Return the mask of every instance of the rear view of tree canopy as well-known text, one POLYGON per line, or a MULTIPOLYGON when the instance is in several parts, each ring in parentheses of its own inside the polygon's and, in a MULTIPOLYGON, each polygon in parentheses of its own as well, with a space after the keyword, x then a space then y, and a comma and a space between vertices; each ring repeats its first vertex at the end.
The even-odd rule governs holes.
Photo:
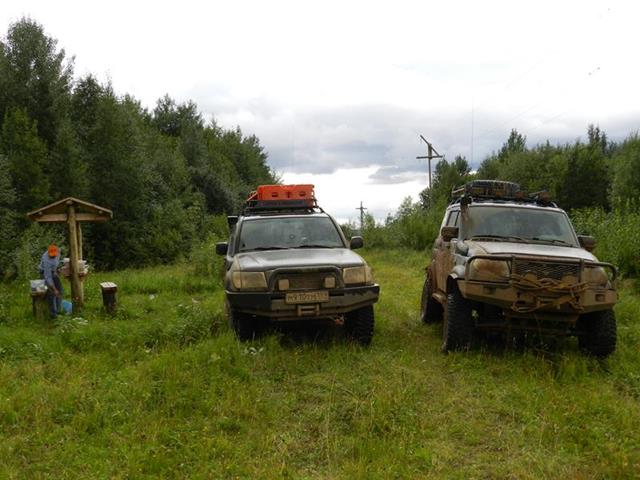
POLYGON ((235 211, 251 189, 260 183, 272 183, 277 180, 267 164, 267 155, 256 136, 245 136, 239 128, 227 131, 204 119, 193 102, 177 103, 168 95, 160 99, 153 111, 148 111, 132 96, 115 94, 110 84, 102 84, 92 76, 73 78, 73 62, 37 22, 24 18, 10 26, 7 35, 0 42, 0 217, 2 222, 0 277, 15 274, 15 249, 35 235, 25 216, 28 211, 65 196, 81 197, 114 210, 115 218, 107 224, 90 226, 86 234, 85 246, 93 262, 104 269, 171 261, 204 238, 211 214, 235 211))

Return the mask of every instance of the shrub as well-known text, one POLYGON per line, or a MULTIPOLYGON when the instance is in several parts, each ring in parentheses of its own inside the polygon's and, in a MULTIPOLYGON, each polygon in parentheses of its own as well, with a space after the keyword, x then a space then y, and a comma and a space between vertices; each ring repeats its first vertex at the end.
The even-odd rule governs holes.
POLYGON ((620 209, 608 212, 598 208, 572 210, 571 215, 576 231, 580 234, 593 235, 596 239, 596 248, 595 253, 601 261, 611 262, 619 268, 621 274, 628 276, 637 276, 640 272, 640 212, 620 209))
MULTIPOLYGON (((65 237, 63 231, 64 226, 56 225, 46 225, 34 224, 25 230, 21 237, 19 246, 15 254, 15 269, 19 278, 26 280, 39 278, 39 265, 40 259, 50 243, 55 243, 59 246, 65 245, 65 237)), ((65 256, 65 250, 63 246, 61 249, 61 257, 65 256)))
POLYGON ((193 267, 193 271, 195 275, 205 277, 222 278, 223 272, 223 262, 216 256, 215 249, 215 243, 227 240, 229 232, 226 215, 217 215, 208 217, 206 224, 207 237, 192 249, 190 257, 190 262, 193 267))
POLYGON ((404 200, 395 214, 388 216, 384 224, 376 224, 372 216, 366 216, 363 231, 363 235, 367 246, 382 248, 407 248, 420 251, 429 248, 437 237, 445 206, 444 204, 439 204, 429 208, 425 208, 419 203, 413 203, 410 197, 404 200))

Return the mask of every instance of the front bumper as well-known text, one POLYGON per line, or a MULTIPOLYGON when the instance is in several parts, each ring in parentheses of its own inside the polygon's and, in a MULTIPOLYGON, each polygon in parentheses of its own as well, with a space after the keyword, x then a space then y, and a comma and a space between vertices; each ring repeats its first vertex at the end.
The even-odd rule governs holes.
POLYGON ((500 307, 507 314, 532 314, 545 312, 552 313, 579 314, 613 308, 618 298, 617 292, 613 289, 601 288, 589 288, 574 295, 565 292, 559 293, 545 291, 537 293, 522 291, 506 283, 500 283, 458 280, 458 286, 464 298, 500 307))
POLYGON ((544 313, 576 316, 585 313, 613 308, 618 298, 616 290, 610 285, 615 285, 617 271, 613 265, 602 262, 587 262, 581 259, 565 258, 555 258, 520 255, 475 255, 466 262, 464 279, 458 279, 458 286, 463 296, 467 299, 499 307, 508 316, 533 317, 544 313), (501 281, 470 280, 470 266, 476 260, 502 261, 509 265, 509 278, 501 281), (514 265, 529 265, 532 269, 541 268, 550 272, 555 269, 568 269, 576 275, 572 280, 555 280, 546 276, 530 275, 529 271, 514 272, 514 265), (610 284, 605 287, 587 283, 583 280, 585 269, 596 267, 610 269, 612 276, 610 284))
POLYGON ((285 303, 285 292, 247 292, 225 291, 227 300, 231 308, 238 311, 268 317, 274 320, 295 320, 303 318, 329 318, 339 316, 351 311, 376 303, 379 296, 379 284, 365 286, 340 288, 329 291, 329 301, 318 303, 291 304, 285 303))

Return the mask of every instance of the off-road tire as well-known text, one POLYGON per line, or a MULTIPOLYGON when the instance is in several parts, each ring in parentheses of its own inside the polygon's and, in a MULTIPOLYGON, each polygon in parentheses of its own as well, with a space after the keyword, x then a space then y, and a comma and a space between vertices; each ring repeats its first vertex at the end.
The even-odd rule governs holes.
POLYGON ((374 328, 374 310, 372 305, 369 305, 345 314, 345 329, 348 337, 362 345, 366 346, 370 344, 372 339, 374 328))
POLYGON ((474 321, 472 315, 472 310, 470 302, 463 297, 457 287, 448 292, 443 329, 443 342, 442 349, 444 353, 453 350, 461 350, 468 349, 472 341, 474 330, 474 321))
POLYGON ((257 324, 257 320, 253 315, 237 311, 233 309, 229 308, 228 312, 229 316, 229 323, 239 341, 248 341, 253 339, 258 335, 257 324))
POLYGON ((420 317, 422 322, 426 324, 436 323, 442 321, 443 317, 443 309, 441 304, 437 300, 432 297, 433 291, 433 282, 431 274, 427 273, 422 291, 420 317))
POLYGON ((597 357, 605 358, 615 351, 617 340, 617 326, 614 311, 610 309, 590 313, 582 315, 579 319, 579 331, 578 340, 580 349, 587 353, 597 357))

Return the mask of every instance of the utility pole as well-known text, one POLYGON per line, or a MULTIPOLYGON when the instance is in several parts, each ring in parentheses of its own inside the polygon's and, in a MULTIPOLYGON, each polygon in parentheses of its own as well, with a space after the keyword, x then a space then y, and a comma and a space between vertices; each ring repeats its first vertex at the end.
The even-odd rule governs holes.
POLYGON ((363 203, 361 200, 360 205, 360 207, 355 209, 360 211, 360 228, 361 234, 362 234, 364 222, 364 211, 368 209, 364 207, 363 208, 363 203))
POLYGON ((417 156, 416 159, 428 159, 429 189, 431 189, 432 185, 431 163, 431 159, 442 158, 444 157, 438 153, 430 142, 426 140, 424 136, 420 135, 421 140, 425 142, 428 148, 428 152, 427 156, 417 156))

